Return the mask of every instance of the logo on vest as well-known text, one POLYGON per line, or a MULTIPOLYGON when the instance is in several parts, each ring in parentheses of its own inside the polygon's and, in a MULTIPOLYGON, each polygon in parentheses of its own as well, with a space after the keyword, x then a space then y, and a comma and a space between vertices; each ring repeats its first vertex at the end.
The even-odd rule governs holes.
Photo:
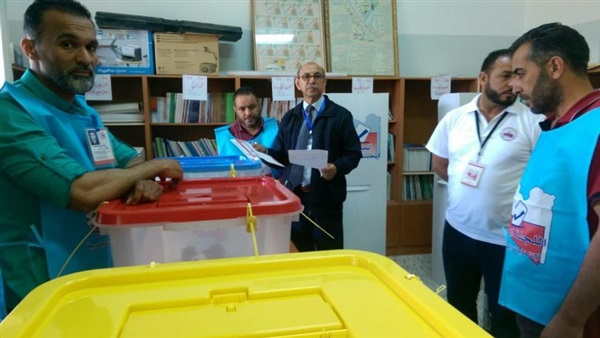
POLYGON ((514 200, 509 228, 509 234, 512 241, 507 241, 507 249, 515 251, 528 257, 536 264, 544 264, 546 256, 548 245, 552 216, 552 208, 554 203, 555 197, 544 192, 538 187, 532 189, 529 195, 529 199, 524 200, 521 194, 517 193, 514 200))
POLYGON ((517 130, 511 127, 505 127, 500 133, 501 138, 506 141, 511 141, 515 139, 517 135, 517 130))

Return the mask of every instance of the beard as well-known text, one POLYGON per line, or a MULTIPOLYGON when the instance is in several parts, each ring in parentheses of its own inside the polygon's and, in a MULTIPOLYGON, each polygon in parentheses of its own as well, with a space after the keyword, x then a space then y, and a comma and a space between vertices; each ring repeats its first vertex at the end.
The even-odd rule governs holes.
POLYGON ((489 82, 488 82, 484 90, 487 97, 490 101, 497 105, 505 107, 511 106, 515 101, 517 97, 518 96, 510 94, 512 95, 505 97, 507 98, 502 98, 502 94, 494 90, 490 87, 489 82))
POLYGON ((563 98, 559 85, 555 82, 551 80, 547 73, 542 68, 530 96, 524 99, 529 100, 531 111, 536 114, 545 114, 554 113, 563 98))
POLYGON ((92 89, 94 82, 94 76, 95 74, 93 68, 89 66, 81 66, 70 69, 61 70, 55 67, 50 70, 48 74, 49 79, 57 85, 61 89, 74 94, 84 94, 92 89), (72 75, 77 70, 91 71, 91 76, 84 76, 72 75))
POLYGON ((258 127, 260 121, 258 116, 252 116, 245 119, 243 119, 243 124, 246 128, 253 129, 257 127, 258 127))

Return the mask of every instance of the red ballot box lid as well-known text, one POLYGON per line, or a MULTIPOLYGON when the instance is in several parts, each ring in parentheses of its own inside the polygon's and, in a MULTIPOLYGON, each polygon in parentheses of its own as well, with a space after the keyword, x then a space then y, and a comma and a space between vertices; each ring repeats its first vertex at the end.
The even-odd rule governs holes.
POLYGON ((221 178, 190 180, 184 180, 174 188, 165 187, 164 192, 156 202, 133 205, 127 205, 123 199, 114 200, 100 206, 97 211, 96 222, 98 226, 108 228, 141 226, 159 223, 207 221, 246 217, 249 202, 254 216, 300 213, 303 208, 299 198, 279 182, 270 177, 242 177, 238 178, 221 178))

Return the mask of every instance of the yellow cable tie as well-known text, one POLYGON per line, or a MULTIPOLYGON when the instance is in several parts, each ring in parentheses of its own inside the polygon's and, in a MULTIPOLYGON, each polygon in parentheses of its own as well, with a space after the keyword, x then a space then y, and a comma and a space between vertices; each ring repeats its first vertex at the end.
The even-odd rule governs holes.
POLYGON ((327 235, 332 239, 335 239, 335 237, 330 234, 305 214, 302 211, 301 214, 303 216, 320 230, 327 235))
POLYGON ((246 232, 251 232, 253 243, 254 252, 255 256, 259 256, 258 246, 257 243, 255 230, 257 222, 257 217, 253 216, 252 208, 250 203, 248 203, 247 206, 246 227, 246 232))
POLYGON ((436 294, 440 294, 442 291, 446 289, 446 286, 444 285, 442 285, 438 287, 435 292, 436 294))
POLYGON ((237 177, 237 173, 236 171, 233 163, 231 163, 230 166, 230 177, 233 178, 237 177))
POLYGON ((417 275, 413 274, 408 274, 408 275, 404 277, 409 280, 415 279, 421 281, 419 277, 417 275))

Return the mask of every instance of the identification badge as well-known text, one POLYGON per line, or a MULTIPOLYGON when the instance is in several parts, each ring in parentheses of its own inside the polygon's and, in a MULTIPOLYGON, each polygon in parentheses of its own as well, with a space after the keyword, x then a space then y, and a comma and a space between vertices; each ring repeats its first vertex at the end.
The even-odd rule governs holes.
POLYGON ((107 128, 103 128, 101 129, 86 129, 88 144, 92 158, 95 167, 102 167, 109 166, 115 163, 115 158, 111 143, 109 138, 107 128))
POLYGON ((473 162, 469 162, 465 172, 461 180, 461 183, 473 187, 477 187, 484 170, 484 166, 478 163, 473 162))

